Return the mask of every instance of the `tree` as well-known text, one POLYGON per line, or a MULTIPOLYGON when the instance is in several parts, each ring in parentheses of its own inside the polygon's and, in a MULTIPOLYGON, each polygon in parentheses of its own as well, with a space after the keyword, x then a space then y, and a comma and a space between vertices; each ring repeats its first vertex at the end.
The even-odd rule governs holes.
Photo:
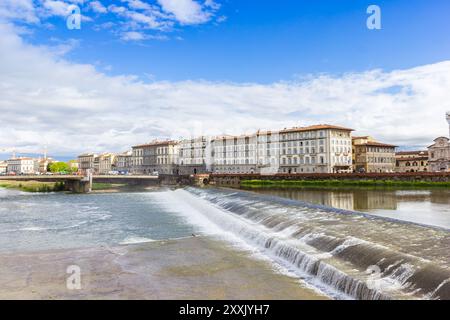
POLYGON ((72 173, 76 173, 78 170, 77 161, 75 160, 69 160, 67 163, 69 167, 69 172, 72 173))
POLYGON ((69 172, 70 168, 68 164, 64 162, 54 162, 49 165, 49 168, 52 173, 69 172))

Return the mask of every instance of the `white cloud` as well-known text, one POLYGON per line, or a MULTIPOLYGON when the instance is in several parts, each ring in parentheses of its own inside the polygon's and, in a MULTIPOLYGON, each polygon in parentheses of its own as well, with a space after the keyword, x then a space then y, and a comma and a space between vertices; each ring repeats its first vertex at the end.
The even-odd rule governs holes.
POLYGON ((137 10, 152 10, 153 8, 151 5, 145 2, 138 0, 121 0, 124 2, 128 3, 129 8, 137 10))
POLYGON ((60 16, 65 17, 68 15, 69 11, 69 6, 72 5, 63 1, 55 0, 45 0, 43 3, 43 8, 46 9, 47 13, 51 16, 60 16))
POLYGON ((107 13, 107 8, 99 1, 93 1, 89 3, 89 4, 93 11, 99 13, 107 13))
POLYGON ((35 13, 35 8, 32 0, 2 0, 0 3, 0 21, 19 20, 24 21, 28 23, 38 23, 39 19, 35 13))
POLYGON ((191 0, 157 0, 160 5, 162 6, 163 10, 174 15, 177 21, 183 24, 199 24, 204 23, 210 20, 212 15, 211 11, 206 11, 197 1, 191 0))
POLYGON ((150 29, 161 30, 172 24, 171 22, 166 20, 162 19, 162 15, 155 11, 151 10, 142 12, 134 11, 122 6, 110 5, 108 8, 110 11, 127 20, 124 25, 125 29, 139 30, 144 29, 150 29))
POLYGON ((128 32, 124 32, 121 37, 122 40, 129 41, 138 41, 146 39, 146 35, 140 32, 134 31, 130 31, 128 32))
MULTIPOLYGON (((22 22, 47 28, 52 25, 48 23, 48 19, 56 16, 65 19, 71 12, 71 6, 76 5, 80 8, 82 22, 91 22, 96 21, 87 14, 103 15, 101 25, 94 24, 92 28, 97 31, 104 30, 104 26, 113 21, 120 28, 113 33, 122 37, 124 32, 134 31, 142 34, 147 30, 156 30, 160 32, 168 32, 176 30, 175 25, 183 25, 202 24, 212 20, 221 5, 212 0, 207 0, 202 3, 192 0, 153 0, 153 4, 140 0, 122 0, 106 7, 102 1, 98 0, 89 1, 81 0, 0 0, 0 22, 22 22), (111 21, 104 21, 104 19, 111 19, 111 21)), ((147 39, 159 37, 148 35, 147 39)), ((223 21, 223 17, 218 19, 223 21)))
POLYGON ((213 0, 205 0, 204 3, 205 6, 210 8, 216 10, 220 9, 221 5, 213 0))
POLYGON ((448 134, 448 128, 444 117, 445 111, 450 110, 450 61, 421 66, 416 68, 386 72, 378 70, 337 76, 322 75, 291 82, 280 82, 264 85, 198 81, 168 82, 142 82, 131 76, 106 76, 90 65, 75 64, 64 60, 51 49, 27 44, 11 25, 0 24, 0 147, 14 147, 39 151, 47 143, 51 152, 59 154, 74 154, 84 151, 121 151, 134 144, 146 142, 154 138, 189 136, 203 132, 211 134, 250 132, 258 128, 277 129, 289 126, 319 123, 332 123, 351 127, 358 130, 357 134, 369 134, 383 141, 403 145, 429 145, 434 137, 448 134))
POLYGON ((159 28, 162 24, 156 20, 156 18, 152 15, 147 15, 142 13, 130 11, 128 11, 126 15, 132 20, 140 24, 144 24, 146 26, 150 28, 155 29, 159 28))

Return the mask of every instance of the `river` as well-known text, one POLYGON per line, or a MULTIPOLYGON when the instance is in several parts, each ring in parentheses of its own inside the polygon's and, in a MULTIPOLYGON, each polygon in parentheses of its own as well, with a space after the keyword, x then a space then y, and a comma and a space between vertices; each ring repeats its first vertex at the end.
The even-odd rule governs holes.
POLYGON ((147 192, 99 193, 81 195, 67 194, 32 194, 9 190, 0 190, 0 250, 4 252, 34 252, 39 250, 117 245, 187 237, 193 234, 204 235, 232 245, 237 251, 246 250, 253 258, 271 262, 274 272, 288 274, 329 297, 340 299, 450 299, 450 242, 448 200, 448 190, 409 191, 363 190, 269 190, 254 192, 215 188, 202 189, 189 187, 175 190, 163 189, 147 192))
POLYGON ((417 190, 413 189, 403 190, 396 189, 348 188, 339 189, 335 188, 297 188, 293 189, 260 189, 255 191, 262 194, 277 196, 295 200, 300 200, 308 202, 342 209, 365 212, 373 215, 386 217, 450 229, 450 189, 443 189, 439 188, 427 190, 417 190))

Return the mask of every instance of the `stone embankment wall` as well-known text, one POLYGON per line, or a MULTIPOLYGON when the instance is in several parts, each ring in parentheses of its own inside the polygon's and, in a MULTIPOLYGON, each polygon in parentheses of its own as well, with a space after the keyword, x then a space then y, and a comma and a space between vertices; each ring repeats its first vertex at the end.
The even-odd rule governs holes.
POLYGON ((405 181, 418 182, 416 181, 433 182, 450 182, 450 172, 418 172, 416 173, 349 173, 329 174, 325 173, 309 174, 282 174, 270 175, 248 174, 210 174, 208 183, 219 186, 239 187, 242 180, 323 180, 374 180, 405 181))

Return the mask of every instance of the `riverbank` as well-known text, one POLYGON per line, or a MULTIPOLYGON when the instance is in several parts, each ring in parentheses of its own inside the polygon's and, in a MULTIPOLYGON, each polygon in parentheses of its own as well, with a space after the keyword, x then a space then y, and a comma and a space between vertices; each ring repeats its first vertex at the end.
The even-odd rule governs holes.
POLYGON ((58 182, 49 182, 27 181, 5 181, 0 180, 0 187, 8 189, 14 189, 26 192, 55 192, 64 191, 64 183, 58 182))
MULTIPOLYGON (((58 192, 65 191, 64 182, 50 182, 28 181, 14 181, 0 180, 0 187, 8 189, 12 189, 19 190, 24 192, 43 193, 54 192, 58 192)), ((92 191, 99 192, 120 192, 127 188, 128 186, 124 184, 102 183, 92 183, 92 191)))
POLYGON ((450 182, 440 182, 418 181, 381 180, 244 180, 240 182, 240 186, 247 188, 283 188, 316 187, 328 187, 326 188, 335 187, 363 187, 368 188, 372 187, 375 188, 379 187, 388 188, 449 188, 450 186, 450 182))
POLYGON ((178 240, 159 241, 130 245, 81 249, 59 250, 14 254, 0 254, 0 299, 328 299, 303 285, 296 279, 275 273, 269 263, 251 258, 247 253, 230 248, 221 242, 201 237, 192 237, 178 240), (66 286, 67 276, 66 270, 69 265, 78 265, 81 271, 81 290, 69 290, 66 286))

